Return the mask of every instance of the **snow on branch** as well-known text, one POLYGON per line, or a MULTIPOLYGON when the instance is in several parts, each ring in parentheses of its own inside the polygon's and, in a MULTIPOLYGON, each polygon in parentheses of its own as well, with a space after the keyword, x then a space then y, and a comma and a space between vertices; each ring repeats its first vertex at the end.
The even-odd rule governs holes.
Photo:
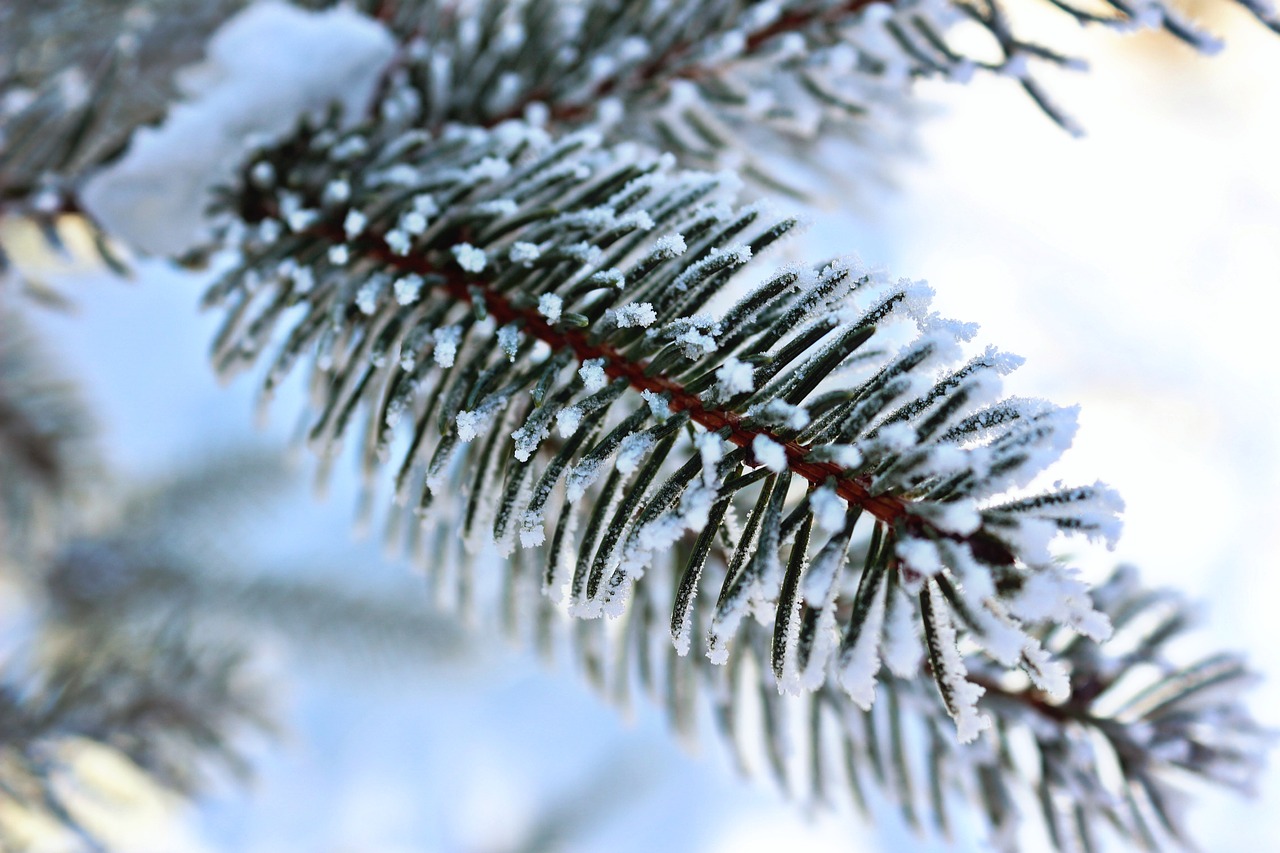
POLYGON ((1064 451, 1074 432, 1075 410, 1000 395, 1000 378, 1020 361, 994 350, 964 359, 974 328, 930 312, 930 288, 842 261, 782 269, 716 318, 701 308, 796 224, 732 205, 735 183, 578 132, 557 138, 527 123, 508 121, 489 129, 454 125, 433 136, 384 122, 348 130, 306 121, 291 139, 253 154, 224 198, 226 244, 240 260, 206 295, 227 317, 215 344, 215 362, 228 375, 264 360, 267 398, 302 359, 311 362, 313 447, 327 455, 343 443, 356 445, 370 485, 388 465, 396 470, 394 522, 416 543, 457 530, 472 551, 492 542, 506 558, 509 596, 548 624, 646 620, 645 638, 662 631, 654 612, 669 613, 668 663, 713 680, 753 659, 778 692, 836 704, 842 716, 877 713, 879 689, 899 700, 929 674, 938 687, 913 699, 954 718, 962 742, 1012 724, 1008 703, 1050 715, 1069 702, 1078 664, 1046 635, 1074 634, 1070 649, 1092 648, 1111 635, 1109 616, 1048 546, 1059 535, 1115 536, 1120 502, 1101 484, 1012 498, 1064 451), (413 279, 410 300, 386 283, 413 279), (1011 692, 1003 685, 1016 674, 1028 686, 1011 692))

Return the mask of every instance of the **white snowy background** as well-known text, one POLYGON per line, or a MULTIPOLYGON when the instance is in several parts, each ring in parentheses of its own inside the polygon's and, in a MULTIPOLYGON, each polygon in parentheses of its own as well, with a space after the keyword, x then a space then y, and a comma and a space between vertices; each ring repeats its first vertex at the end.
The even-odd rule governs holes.
MULTIPOLYGON (((1150 583, 1173 585, 1206 604, 1202 648, 1243 647, 1266 678, 1251 700, 1264 722, 1280 726, 1280 439, 1280 381, 1274 368, 1280 257, 1280 43, 1238 15, 1222 15, 1214 25, 1228 31, 1229 49, 1212 60, 1149 38, 1129 42, 1059 26, 1054 37, 1092 58, 1092 75, 1047 75, 1055 95, 1089 131, 1083 141, 1070 138, 1042 117, 1010 81, 981 79, 966 87, 924 86, 921 95, 941 109, 925 126, 922 156, 900 166, 899 187, 857 210, 823 212, 798 251, 810 258, 856 250, 867 262, 932 282, 945 312, 983 324, 982 340, 1028 357, 1009 390, 1082 405, 1082 428, 1058 475, 1071 482, 1109 481, 1127 498, 1126 533, 1116 552, 1082 555, 1097 572, 1122 559, 1139 565, 1150 583)), ((889 809, 871 828, 847 814, 810 816, 782 802, 766 782, 736 780, 713 737, 692 757, 670 740, 657 714, 644 709, 629 722, 601 703, 570 673, 548 673, 525 653, 490 649, 464 661, 343 668, 273 648, 264 663, 287 734, 279 741, 253 745, 258 779, 247 791, 227 784, 136 842, 138 850, 264 853, 398 853, 511 850, 549 810, 564 808, 584 823, 563 849, 627 851, 882 850, 948 849, 910 836, 889 809)), ((297 409, 282 401, 265 431, 253 430, 251 384, 218 387, 204 358, 216 319, 195 311, 204 278, 144 260, 133 283, 90 277, 67 285, 79 308, 72 316, 39 315, 43 331, 98 411, 112 463, 125 476, 148 476, 245 442, 284 448, 297 409)), ((348 536, 354 489, 341 478, 324 504, 298 490, 245 541, 246 562, 339 567, 347 580, 426 598, 411 572, 348 536)), ((1195 835, 1213 853, 1240 853, 1280 847, 1280 776, 1272 772, 1255 801, 1208 795, 1190 813, 1195 835)), ((121 221, 171 219, 159 204, 190 190, 187 182, 146 182, 140 155, 98 188, 121 221)), ((305 69, 359 79, 358 63, 338 69, 312 52, 305 69)), ((277 46, 270 58, 278 85, 296 57, 277 46)), ((360 43, 370 58, 384 49, 373 32, 360 43)), ((191 80, 206 89, 220 72, 216 65, 191 80)), ((200 115, 182 113, 198 139, 200 115)))

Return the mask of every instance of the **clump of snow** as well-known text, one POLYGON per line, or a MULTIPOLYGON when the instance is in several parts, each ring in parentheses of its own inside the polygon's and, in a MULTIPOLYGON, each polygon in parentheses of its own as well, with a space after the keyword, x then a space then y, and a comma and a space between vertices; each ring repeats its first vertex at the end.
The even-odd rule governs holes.
POLYGON ((585 390, 589 393, 594 393, 603 389, 607 384, 607 375, 605 371, 605 359, 601 358, 585 360, 577 372, 583 382, 585 390))
POLYGON ((458 347, 461 341, 462 329, 458 326, 450 326, 438 329, 433 333, 434 345, 433 358, 437 365, 443 368, 448 368, 453 366, 456 358, 458 347))
POLYGON ((810 495, 810 505, 816 521, 820 528, 829 532, 835 532, 842 529, 845 523, 847 511, 847 507, 843 499, 839 497, 835 489, 829 485, 824 485, 814 490, 810 495))
POLYGON ((583 459, 576 464, 566 473, 566 499, 570 503, 580 500, 592 483, 597 480, 601 472, 602 465, 599 460, 583 459))
POLYGON ((426 230, 429 223, 427 217, 421 213, 415 210, 410 210, 402 214, 397 223, 397 227, 409 235, 418 236, 422 235, 426 230))
POLYGON ((381 288, 381 281, 377 279, 371 279, 360 287, 356 296, 356 304, 360 311, 367 316, 372 314, 376 311, 378 298, 381 288))
POLYGON ((514 456, 518 461, 526 462, 537 449, 543 439, 550 433, 546 426, 546 417, 542 416, 543 410, 539 409, 519 428, 511 433, 514 444, 514 456))
POLYGON ((489 396, 476 410, 460 412, 455 419, 458 437, 461 442, 469 442, 481 435, 495 413, 506 404, 507 400, 504 396, 489 396))
POLYGON ((959 500, 951 502, 926 504, 918 503, 915 511, 930 522, 937 530, 962 536, 969 536, 978 530, 982 523, 981 515, 971 500, 959 500))
POLYGON ((646 328, 656 322, 656 314, 651 303, 645 302, 641 303, 629 303, 618 308, 610 311, 619 328, 641 327, 646 328))
POLYGON ((425 217, 429 218, 439 213, 439 206, 435 199, 431 194, 423 193, 415 196, 412 201, 412 205, 413 211, 425 217))
POLYGON ((487 256, 484 250, 467 243, 463 243, 453 246, 451 250, 460 267, 466 271, 476 273, 483 271, 487 264, 487 256))
POLYGON ((688 249, 683 235, 678 233, 672 233, 659 238, 653 245, 652 254, 661 258, 668 259, 676 257, 682 254, 688 249))
POLYGON ((354 208, 349 210, 344 219, 343 226, 345 235, 348 240, 354 239, 364 231, 367 225, 367 216, 362 212, 354 208))
POLYGON ((468 170, 464 179, 476 181, 485 180, 495 180, 506 176, 510 171, 511 165, 507 160, 495 157, 486 157, 468 170))
POLYGON ((546 539, 542 518, 530 519, 527 512, 522 519, 519 532, 520 543, 523 548, 531 548, 544 544, 546 539))
POLYGON ((559 321, 561 317, 563 308, 563 298, 556 294, 552 293, 545 293, 540 296, 538 304, 538 311, 546 318, 549 323, 553 324, 559 321))
POLYGON ((1111 637, 1112 627, 1106 615, 1094 609, 1087 585, 1075 575, 1075 571, 1059 566, 1049 566, 1035 571, 1025 580, 1020 590, 1008 601, 1010 614, 1032 624, 1050 621, 1068 626, 1095 641, 1101 642, 1111 637))
POLYGON ((750 245, 746 244, 733 244, 722 248, 714 247, 709 251, 709 258, 720 258, 732 265, 737 266, 745 264, 751 260, 753 255, 750 245))
POLYGON ((137 129, 124 156, 86 182, 80 197, 92 215, 110 234, 145 252, 160 255, 178 255, 208 238, 206 211, 212 187, 233 182, 233 168, 245 153, 246 138, 275 139, 292 130, 303 113, 318 114, 338 100, 347 116, 360 117, 397 45, 387 28, 343 5, 323 12, 308 12, 283 2, 258 2, 232 17, 216 31, 205 49, 206 61, 180 74, 181 97, 158 127, 137 129))
POLYGON ((327 255, 330 263, 336 266, 344 266, 350 261, 350 252, 348 247, 344 244, 337 244, 329 248, 327 255))
POLYGON ((943 570, 943 566, 937 545, 929 540, 909 537, 903 537, 896 543, 895 552, 900 560, 913 570, 921 575, 931 576, 943 570))
POLYGON ((409 234, 399 228, 388 231, 384 236, 384 240, 393 253, 403 256, 408 255, 412 247, 412 241, 409 234))
POLYGON ((568 438, 577 432, 582 422, 583 412, 579 406, 566 406, 558 411, 556 415, 557 430, 561 437, 568 438))
POLYGON ((861 465, 864 459, 863 454, 856 446, 844 444, 832 444, 815 447, 811 451, 810 456, 817 461, 828 461, 847 469, 854 469, 861 465))
POLYGON ((413 274, 408 274, 396 280, 393 286, 394 294, 398 305, 408 305, 418 301, 424 282, 423 277, 413 274))
POLYGON ((315 211, 310 209, 300 208, 289 212, 286 216, 286 221, 292 231, 296 233, 304 231, 315 223, 319 219, 319 214, 315 211))
POLYGON ((502 199, 494 199, 477 204, 474 208, 474 211, 479 214, 496 217, 513 215, 518 209, 518 205, 514 200, 504 198, 502 199))
POLYGON ((717 386, 726 396, 753 391, 754 387, 754 368, 748 363, 743 362, 730 355, 716 371, 717 386))
POLYGON ((507 356, 509 361, 514 362, 517 353, 521 335, 518 327, 513 324, 507 324, 498 329, 497 338, 500 347, 507 356))
POLYGON ((616 470, 627 475, 636 471, 656 442, 654 436, 647 432, 640 432, 629 435, 621 441, 618 448, 615 463, 616 470))
POLYGON ((625 283, 625 276, 622 271, 616 268, 610 268, 593 273, 589 279, 592 284, 604 287, 612 286, 621 289, 625 283))
POLYGON ((656 393, 648 390, 642 390, 640 394, 642 398, 646 403, 654 417, 660 422, 664 421, 670 416, 671 412, 668 399, 665 395, 656 393))
POLYGON ((752 442, 752 452, 757 462, 775 473, 781 473, 788 468, 785 447, 764 434, 755 436, 752 442))
POLYGON ((508 251, 508 257, 511 262, 527 266, 538 260, 541 255, 541 248, 536 244, 531 242, 521 241, 517 241, 512 244, 508 251))
POLYGON ((351 186, 345 179, 334 179, 327 183, 322 194, 322 203, 326 205, 339 205, 349 200, 351 196, 351 186))
POLYGON ((265 218, 259 224, 257 231, 257 239, 261 242, 268 245, 274 243, 283 234, 283 227, 278 220, 271 218, 265 218))

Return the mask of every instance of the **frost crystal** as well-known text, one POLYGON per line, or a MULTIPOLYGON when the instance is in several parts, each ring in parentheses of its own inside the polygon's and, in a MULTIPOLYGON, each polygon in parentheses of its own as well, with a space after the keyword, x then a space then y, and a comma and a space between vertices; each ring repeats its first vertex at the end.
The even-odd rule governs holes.
POLYGON ((607 384, 607 375, 604 369, 605 361, 602 357, 585 361, 579 369, 578 373, 583 382, 585 390, 589 393, 594 393, 603 389, 607 384))
POLYGON ((583 412, 579 406, 567 406, 556 413, 556 423, 559 434, 564 438, 568 438, 577 432, 582 420, 583 412))
POLYGON ((625 474, 633 472, 638 469, 644 458, 657 442, 649 432, 640 432, 629 435, 623 439, 618 448, 615 464, 617 470, 625 474))
POLYGON ((589 280, 592 284, 604 287, 615 287, 621 289, 625 283, 625 276, 622 271, 616 268, 610 268, 592 274, 589 280))
POLYGON ((435 345, 433 355, 435 363, 442 368, 453 367, 462 333, 462 329, 458 326, 450 326, 438 329, 433 334, 435 345))
POLYGON ((687 249, 684 237, 678 233, 673 233, 660 238, 654 243, 652 253, 657 256, 668 259, 676 257, 684 253, 687 249))
POLYGON ((562 314, 563 300, 561 296, 551 293, 547 293, 540 296, 538 304, 538 310, 547 320, 551 324, 558 322, 562 314))
POLYGON ((787 459, 785 449, 782 445, 765 435, 761 434, 754 437, 752 444, 752 451, 757 461, 770 470, 776 473, 781 473, 787 469, 787 459))
POLYGON ((977 701, 987 691, 967 678, 967 670, 957 645, 957 633, 945 600, 932 582, 927 588, 927 596, 930 602, 931 626, 936 643, 934 664, 937 669, 935 676, 943 690, 945 703, 956 724, 958 740, 962 743, 969 743, 975 740, 981 732, 991 727, 991 718, 977 710, 977 701))
POLYGON ((655 393, 647 390, 643 390, 639 393, 649 407, 652 414, 659 422, 663 422, 670 416, 671 412, 668 399, 664 395, 655 393))
POLYGON ((506 402, 505 398, 495 397, 483 403, 477 410, 460 412, 455 419, 459 442, 470 442, 482 433, 494 413, 502 407, 506 402))
POLYGON ((541 442, 550 433, 546 427, 546 418, 540 418, 535 416, 529 418, 523 426, 510 434, 514 444, 514 456, 518 461, 526 462, 536 451, 541 442))
POLYGON ((484 250, 467 243, 462 243, 452 247, 452 252, 461 268, 472 273, 482 272, 487 264, 487 256, 484 250))
POLYGON ((619 328, 642 327, 648 327, 656 321, 656 314, 653 307, 650 303, 629 303, 611 311, 619 328))
POLYGON ((566 499, 571 503, 580 500, 590 486, 600 475, 601 464, 597 461, 589 460, 583 460, 571 468, 566 475, 566 499))
POLYGON ((521 546, 526 549, 545 544, 545 532, 541 518, 531 518, 528 512, 522 519, 519 533, 521 546))

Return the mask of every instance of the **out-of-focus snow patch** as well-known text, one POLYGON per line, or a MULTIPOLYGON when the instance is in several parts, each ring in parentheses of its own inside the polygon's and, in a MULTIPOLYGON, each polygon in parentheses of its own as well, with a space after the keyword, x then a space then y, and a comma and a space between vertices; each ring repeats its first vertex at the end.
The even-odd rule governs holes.
POLYGON ((191 248, 204 236, 207 224, 203 214, 211 187, 230 178, 237 158, 254 139, 277 137, 289 130, 303 113, 320 111, 336 100, 350 117, 358 117, 371 97, 378 77, 396 49, 391 34, 378 23, 343 6, 315 14, 278 2, 255 3, 222 26, 210 41, 205 62, 183 71, 179 87, 187 100, 174 106, 161 126, 137 130, 125 157, 87 182, 82 200, 109 233, 140 250, 158 254, 177 254, 191 248))

